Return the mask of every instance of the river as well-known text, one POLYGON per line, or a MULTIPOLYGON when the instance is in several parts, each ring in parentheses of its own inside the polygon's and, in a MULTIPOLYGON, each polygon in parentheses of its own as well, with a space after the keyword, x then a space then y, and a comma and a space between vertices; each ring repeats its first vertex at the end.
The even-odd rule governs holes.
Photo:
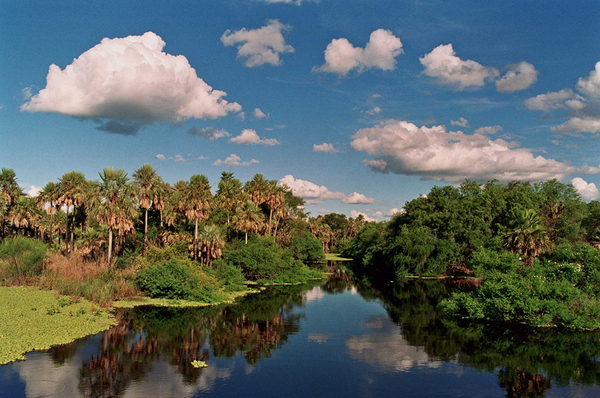
POLYGON ((204 308, 178 309, 143 307, 118 312, 119 324, 108 331, 42 352, 29 353, 26 360, 0 367, 0 396, 5 397, 184 397, 205 396, 228 397, 539 397, 600 397, 600 333, 560 333, 555 330, 538 330, 479 324, 463 324, 441 319, 436 314, 434 305, 451 290, 464 288, 453 283, 437 281, 407 281, 376 288, 366 281, 354 282, 341 271, 324 283, 271 289, 239 299, 235 304, 204 308), (191 365, 192 360, 204 360, 208 366, 199 370, 191 365))

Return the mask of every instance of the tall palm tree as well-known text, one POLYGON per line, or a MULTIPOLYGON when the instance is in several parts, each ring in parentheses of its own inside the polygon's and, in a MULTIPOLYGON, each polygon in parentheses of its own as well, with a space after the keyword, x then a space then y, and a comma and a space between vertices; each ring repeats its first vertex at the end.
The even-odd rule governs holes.
POLYGON ((122 234, 133 231, 134 227, 134 220, 137 216, 134 191, 124 170, 120 169, 116 170, 110 167, 105 169, 99 174, 100 180, 93 183, 93 194, 90 201, 90 212, 92 217, 96 219, 99 223, 108 227, 109 236, 108 243, 108 263, 111 264, 113 244, 113 231, 122 234))
POLYGON ((285 201, 285 191, 283 187, 278 185, 276 180, 272 180, 268 182, 266 195, 265 202, 269 210, 268 234, 271 234, 272 228, 272 223, 273 213, 277 211, 281 207, 282 207, 285 201))
POLYGON ((208 179, 203 175, 192 175, 189 182, 181 180, 175 186, 175 199, 179 212, 185 215, 189 220, 193 220, 195 224, 193 248, 194 248, 194 254, 193 258, 197 259, 198 248, 197 244, 198 240, 198 223, 200 219, 208 219, 212 196, 208 179))
POLYGON ((73 239, 74 235, 73 231, 75 222, 75 208, 83 203, 88 183, 83 173, 76 171, 72 171, 64 174, 59 180, 59 191, 60 193, 57 199, 57 204, 66 206, 66 225, 65 236, 66 250, 69 251, 69 210, 70 206, 73 206, 73 220, 71 228, 71 237, 72 245, 71 250, 74 250, 74 244, 73 239))
POLYGON ((201 263, 211 266, 214 259, 221 257, 222 253, 222 248, 224 247, 225 243, 222 237, 219 227, 212 225, 206 225, 200 230, 199 237, 200 246, 199 250, 201 263))
POLYGON ((148 228, 148 210, 153 204, 153 200, 156 196, 157 191, 162 182, 162 180, 153 167, 148 164, 144 164, 140 169, 135 170, 133 175, 134 181, 133 183, 140 206, 144 211, 144 246, 147 246, 148 242, 147 234, 148 228))
POLYGON ((8 220, 17 230, 26 228, 33 225, 34 220, 35 216, 35 210, 36 206, 33 198, 23 196, 19 196, 13 204, 8 214, 8 220))
POLYGON ((52 245, 53 235, 53 227, 54 215, 58 207, 59 186, 53 182, 48 182, 44 187, 39 193, 36 199, 39 209, 45 212, 50 216, 49 237, 50 242, 52 245))
POLYGON ((1 221, 2 225, 2 237, 5 233, 5 227, 10 210, 13 205, 22 194, 22 191, 17 182, 16 174, 12 169, 2 168, 0 172, 0 213, 2 217, 1 221))
POLYGON ((218 206, 227 212, 227 225, 230 225, 230 216, 234 213, 236 208, 240 206, 245 200, 244 198, 245 194, 242 190, 242 184, 239 179, 233 178, 233 173, 224 171, 218 186, 215 199, 218 206))
POLYGON ((535 210, 527 209, 518 214, 517 218, 513 224, 513 228, 505 236, 506 241, 505 246, 509 247, 511 250, 520 252, 525 258, 524 265, 533 265, 534 258, 538 256, 550 247, 550 240, 547 233, 547 229, 544 225, 542 219, 535 210))
POLYGON ((166 208, 167 204, 171 197, 172 189, 171 185, 165 182, 161 179, 154 189, 153 205, 154 209, 159 211, 160 215, 160 227, 163 228, 163 212, 166 208))
POLYGON ((245 242, 247 245, 248 239, 248 233, 259 231, 264 220, 262 212, 254 202, 248 199, 238 210, 233 220, 233 225, 237 230, 245 232, 245 242))
POLYGON ((246 182, 244 189, 251 199, 257 206, 261 206, 267 199, 268 194, 269 190, 269 183, 262 174, 259 173, 254 176, 252 180, 246 182))

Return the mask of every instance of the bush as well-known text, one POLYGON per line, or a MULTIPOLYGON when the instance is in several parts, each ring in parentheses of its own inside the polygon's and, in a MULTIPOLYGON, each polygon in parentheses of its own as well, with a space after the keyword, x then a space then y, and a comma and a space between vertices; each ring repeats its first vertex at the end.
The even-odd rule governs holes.
POLYGON ((47 249, 47 245, 37 240, 18 236, 11 238, 7 238, 0 243, 0 263, 0 276, 5 282, 12 283, 25 283, 29 278, 40 275, 44 268, 44 261, 46 257, 47 249))
POLYGON ((273 240, 269 238, 254 237, 247 242, 249 243, 238 242, 235 248, 224 255, 223 260, 240 269, 247 279, 256 281, 265 280, 278 283, 295 283, 302 282, 310 278, 323 276, 320 272, 310 270, 300 261, 295 259, 291 251, 277 246, 273 240))
POLYGON ((309 232, 301 232, 294 236, 289 246, 289 248, 295 258, 306 264, 309 263, 320 263, 325 262, 325 255, 322 246, 321 241, 309 232))
POLYGON ((139 272, 136 277, 136 283, 139 288, 150 296, 155 298, 184 299, 194 301, 200 301, 209 303, 220 300, 216 292, 217 286, 217 279, 204 272, 191 262, 178 259, 172 259, 164 262, 151 265, 139 272))
POLYGON ((230 263, 221 259, 217 259, 213 262, 212 269, 207 270, 219 280, 219 284, 223 287, 226 292, 242 291, 246 289, 244 283, 246 280, 241 270, 230 263))

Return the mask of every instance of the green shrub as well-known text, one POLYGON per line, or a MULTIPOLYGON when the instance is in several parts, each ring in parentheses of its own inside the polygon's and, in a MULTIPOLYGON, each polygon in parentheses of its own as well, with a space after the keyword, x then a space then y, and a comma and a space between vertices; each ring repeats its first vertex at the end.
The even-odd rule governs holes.
POLYGON ((155 298, 184 299, 194 301, 213 302, 218 300, 216 289, 217 289, 217 280, 213 277, 205 273, 190 261, 185 261, 177 259, 172 259, 164 262, 151 265, 141 270, 136 277, 136 284, 141 290, 150 296, 155 298))
POLYGON ((221 259, 216 259, 212 265, 212 269, 207 270, 219 280, 219 284, 223 287, 226 292, 243 291, 245 287, 244 283, 246 280, 241 270, 230 263, 221 259))
POLYGON ((268 238, 253 237, 248 243, 238 242, 233 249, 224 254, 223 260, 240 269, 247 279, 256 281, 263 280, 279 283, 295 283, 302 282, 310 278, 323 276, 320 272, 310 270, 300 261, 295 259, 291 251, 280 247, 272 239, 268 238))
POLYGON ((44 268, 44 261, 47 251, 47 245, 37 240, 18 236, 11 238, 7 238, 0 243, 0 276, 5 282, 12 283, 25 283, 28 278, 40 275, 44 268))
POLYGON ((289 248, 295 258, 306 264, 309 263, 321 263, 325 262, 325 254, 324 254, 321 241, 309 232, 300 232, 294 236, 289 246, 289 248))

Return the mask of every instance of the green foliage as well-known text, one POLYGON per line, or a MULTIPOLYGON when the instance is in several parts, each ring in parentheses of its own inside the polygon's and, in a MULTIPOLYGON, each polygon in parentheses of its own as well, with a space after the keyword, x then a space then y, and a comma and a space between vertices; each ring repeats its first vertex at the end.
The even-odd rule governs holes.
POLYGON ((244 291, 246 289, 244 283, 246 280, 240 268, 236 267, 229 262, 225 261, 222 259, 218 259, 213 262, 212 268, 206 270, 213 275, 219 280, 220 286, 222 286, 226 292, 244 291))
POLYGON ((477 252, 474 256, 471 264, 483 281, 482 286, 474 291, 453 293, 451 297, 440 304, 440 309, 448 316, 490 321, 508 321, 519 322, 534 326, 559 326, 571 329, 600 329, 600 301, 598 295, 598 272, 600 261, 600 252, 588 245, 582 244, 571 245, 563 244, 530 267, 523 266, 514 255, 507 253, 495 253, 485 249, 477 252))
POLYGON ((274 240, 267 238, 252 237, 246 245, 240 242, 233 249, 223 255, 223 260, 240 269, 247 279, 256 281, 265 280, 277 283, 296 283, 303 282, 310 278, 321 277, 321 273, 317 271, 311 271, 300 261, 295 259, 292 252, 275 244, 274 240))
POLYGON ((320 263, 325 261, 325 254, 323 250, 321 242, 313 235, 309 231, 299 232, 294 231, 293 237, 288 247, 291 251, 294 257, 306 264, 309 263, 320 263))
POLYGON ((141 270, 136 277, 136 284, 142 291, 152 297, 174 299, 182 299, 210 303, 220 300, 216 288, 217 282, 215 278, 204 272, 188 260, 172 259, 164 262, 151 265, 141 270))
POLYGON ((44 267, 44 260, 46 257, 47 245, 39 241, 28 238, 16 236, 12 238, 7 238, 0 243, 0 278, 9 283, 24 283, 28 278, 40 275, 44 267))

